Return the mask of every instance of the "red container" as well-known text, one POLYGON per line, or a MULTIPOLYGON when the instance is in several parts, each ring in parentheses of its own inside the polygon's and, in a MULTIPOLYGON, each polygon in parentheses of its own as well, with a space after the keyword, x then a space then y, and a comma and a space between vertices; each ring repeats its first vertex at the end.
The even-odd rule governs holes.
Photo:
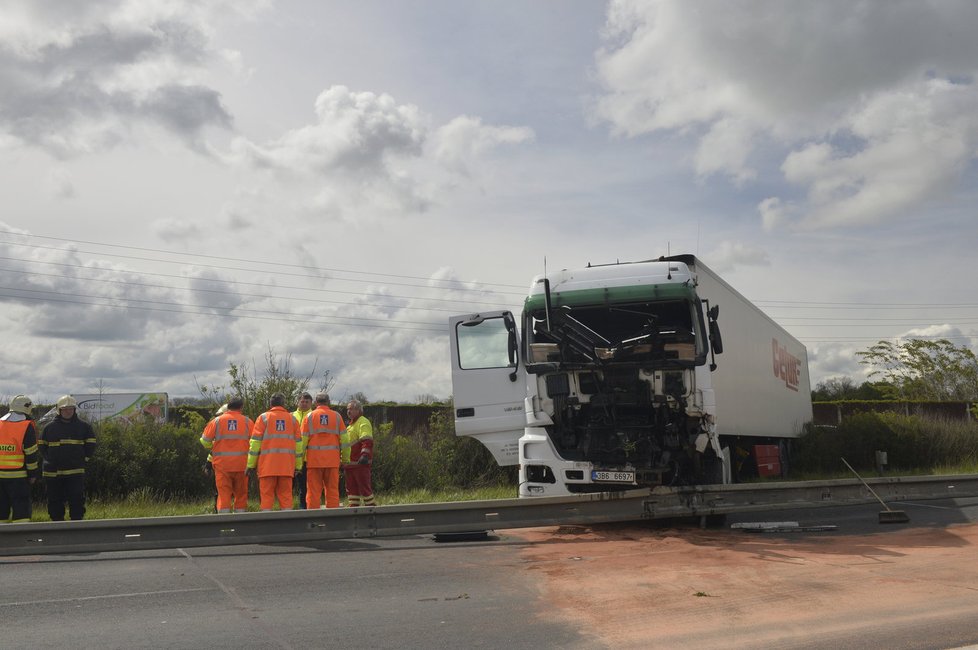
POLYGON ((781 468, 780 454, 778 445, 754 445, 754 453, 759 477, 780 477, 782 473, 781 468))

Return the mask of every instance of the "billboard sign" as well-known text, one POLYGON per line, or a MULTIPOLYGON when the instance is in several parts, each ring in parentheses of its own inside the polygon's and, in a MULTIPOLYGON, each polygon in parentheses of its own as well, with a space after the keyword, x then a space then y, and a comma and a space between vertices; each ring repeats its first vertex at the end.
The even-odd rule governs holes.
POLYGON ((103 393, 101 394, 72 394, 78 403, 77 412, 80 417, 91 423, 107 420, 123 421, 133 423, 151 420, 161 423, 165 422, 168 408, 168 393, 103 393))

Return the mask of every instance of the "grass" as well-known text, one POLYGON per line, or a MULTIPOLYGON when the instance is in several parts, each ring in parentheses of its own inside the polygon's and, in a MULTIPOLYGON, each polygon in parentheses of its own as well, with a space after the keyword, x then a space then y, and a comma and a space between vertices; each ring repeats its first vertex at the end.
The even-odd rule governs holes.
MULTIPOLYGON (((113 519, 211 514, 215 512, 213 500, 190 500, 168 497, 149 490, 139 490, 122 499, 110 500, 98 498, 87 499, 85 519, 113 519)), ((514 486, 495 486, 468 490, 457 489, 436 491, 424 489, 418 489, 397 493, 375 495, 378 505, 413 504, 515 498, 516 492, 514 486)), ((34 502, 31 522, 49 522, 46 504, 34 502)), ((258 511, 258 499, 253 494, 249 499, 249 511, 258 511)))

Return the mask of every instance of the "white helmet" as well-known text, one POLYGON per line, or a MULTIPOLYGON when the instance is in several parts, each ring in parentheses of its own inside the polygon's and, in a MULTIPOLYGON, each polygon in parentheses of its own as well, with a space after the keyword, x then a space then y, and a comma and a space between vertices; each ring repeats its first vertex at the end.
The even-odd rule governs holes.
POLYGON ((217 411, 215 416, 219 416, 225 414, 228 410, 228 406, 225 402, 217 411))
POLYGON ((66 408, 70 407, 77 408, 77 402, 73 396, 69 395, 64 395, 58 400, 57 405, 58 409, 66 408))
POLYGON ((9 402, 9 411, 13 412, 17 412, 28 416, 32 415, 32 403, 31 399, 24 395, 17 395, 9 402))

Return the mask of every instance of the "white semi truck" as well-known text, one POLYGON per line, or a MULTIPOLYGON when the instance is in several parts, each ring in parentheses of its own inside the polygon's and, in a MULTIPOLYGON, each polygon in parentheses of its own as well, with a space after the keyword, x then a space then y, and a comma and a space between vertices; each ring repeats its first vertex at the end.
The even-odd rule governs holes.
POLYGON ((475 437, 487 447, 500 465, 519 464, 519 496, 551 496, 661 485, 719 484, 736 480, 742 469, 756 467, 755 449, 773 450, 783 470, 792 438, 798 437, 812 413, 806 348, 691 254, 646 261, 592 266, 534 278, 519 323, 510 311, 463 315, 449 318, 456 434, 475 437))

